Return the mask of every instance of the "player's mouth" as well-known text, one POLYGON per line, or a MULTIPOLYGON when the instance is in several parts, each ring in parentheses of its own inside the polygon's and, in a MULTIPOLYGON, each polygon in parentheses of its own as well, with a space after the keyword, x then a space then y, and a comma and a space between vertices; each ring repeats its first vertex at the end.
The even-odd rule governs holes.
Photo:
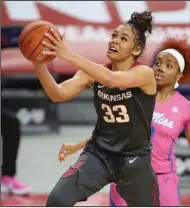
POLYGON ((164 77, 163 73, 156 72, 155 75, 155 79, 158 81, 162 80, 164 77))
POLYGON ((110 46, 108 49, 108 53, 117 53, 118 51, 117 50, 114 46, 110 46))

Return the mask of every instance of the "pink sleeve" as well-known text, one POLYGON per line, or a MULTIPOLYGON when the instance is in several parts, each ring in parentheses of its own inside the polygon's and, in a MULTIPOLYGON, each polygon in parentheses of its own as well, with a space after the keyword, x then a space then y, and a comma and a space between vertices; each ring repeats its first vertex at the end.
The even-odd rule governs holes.
POLYGON ((185 129, 190 129, 190 101, 187 109, 187 113, 186 116, 187 114, 187 119, 185 125, 185 129))

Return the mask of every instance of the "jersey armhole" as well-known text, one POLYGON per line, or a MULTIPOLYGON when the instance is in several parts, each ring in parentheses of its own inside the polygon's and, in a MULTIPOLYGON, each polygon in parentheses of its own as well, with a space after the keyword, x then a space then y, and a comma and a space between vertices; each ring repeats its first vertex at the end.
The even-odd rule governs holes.
POLYGON ((93 89, 94 85, 94 82, 96 81, 90 81, 90 83, 88 85, 89 88, 93 89))

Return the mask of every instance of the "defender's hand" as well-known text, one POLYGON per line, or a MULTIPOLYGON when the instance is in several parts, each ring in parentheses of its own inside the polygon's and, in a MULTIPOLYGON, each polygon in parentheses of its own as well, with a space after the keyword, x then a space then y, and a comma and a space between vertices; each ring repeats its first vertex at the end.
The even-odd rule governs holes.
POLYGON ((64 161, 67 156, 67 155, 71 155, 75 153, 81 149, 80 145, 78 144, 72 144, 74 145, 68 144, 63 144, 59 152, 58 159, 60 162, 64 161))

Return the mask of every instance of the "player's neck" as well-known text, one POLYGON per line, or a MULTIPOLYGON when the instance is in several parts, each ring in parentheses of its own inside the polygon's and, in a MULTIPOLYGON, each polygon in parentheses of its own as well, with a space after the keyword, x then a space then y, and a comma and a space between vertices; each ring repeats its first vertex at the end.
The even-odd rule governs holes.
POLYGON ((168 100, 174 95, 175 91, 173 88, 173 86, 167 86, 169 87, 157 88, 156 101, 157 102, 159 103, 160 102, 168 100))
POLYGON ((112 62, 112 71, 125 71, 129 70, 135 61, 134 61, 133 57, 129 57, 129 58, 123 61, 115 63, 112 62))

